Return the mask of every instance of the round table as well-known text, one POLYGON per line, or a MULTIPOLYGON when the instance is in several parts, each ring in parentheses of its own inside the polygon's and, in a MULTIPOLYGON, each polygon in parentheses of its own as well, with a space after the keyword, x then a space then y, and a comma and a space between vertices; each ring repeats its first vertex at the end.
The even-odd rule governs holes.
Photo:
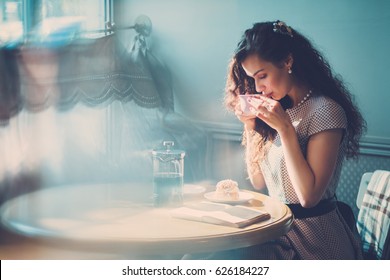
MULTIPOLYGON (((19 196, 6 202, 1 208, 1 222, 9 230, 20 235, 28 237, 45 245, 81 251, 113 254, 127 258, 145 256, 153 256, 191 253, 210 252, 239 248, 259 244, 278 237, 288 232, 293 221, 293 216, 289 208, 282 203, 263 194, 255 192, 250 192, 254 197, 245 205, 265 211, 271 214, 270 219, 242 228, 236 228, 174 218, 170 214, 170 208, 156 208, 152 206, 150 196, 151 188, 135 184, 103 184, 99 185, 80 185, 60 186, 44 189, 19 196)), ((185 203, 205 200, 201 194, 186 198, 185 203)))

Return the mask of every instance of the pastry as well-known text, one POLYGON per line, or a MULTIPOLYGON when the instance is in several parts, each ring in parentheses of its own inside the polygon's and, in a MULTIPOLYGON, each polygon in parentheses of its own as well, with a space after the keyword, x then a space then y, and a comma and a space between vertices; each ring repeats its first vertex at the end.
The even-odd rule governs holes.
POLYGON ((228 179, 224 180, 222 180, 218 182, 216 186, 215 197, 219 199, 230 200, 238 200, 239 198, 239 192, 238 183, 235 181, 228 179))

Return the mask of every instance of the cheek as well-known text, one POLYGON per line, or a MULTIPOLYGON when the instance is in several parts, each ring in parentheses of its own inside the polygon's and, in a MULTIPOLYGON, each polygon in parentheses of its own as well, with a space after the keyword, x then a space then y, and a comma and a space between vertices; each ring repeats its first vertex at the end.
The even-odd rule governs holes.
POLYGON ((289 74, 283 72, 283 70, 279 70, 277 75, 275 75, 275 79, 276 79, 278 83, 282 83, 282 84, 286 83, 287 79, 288 81, 289 75, 289 74))
POLYGON ((277 91, 282 85, 283 87, 283 80, 281 76, 279 75, 274 75, 273 74, 272 79, 269 80, 267 84, 268 84, 268 85, 273 91, 277 91))
POLYGON ((272 86, 274 89, 278 89, 284 93, 288 92, 290 90, 286 90, 289 89, 291 86, 291 80, 288 74, 287 75, 283 75, 282 73, 277 74, 279 75, 275 75, 273 80, 272 81, 272 86))

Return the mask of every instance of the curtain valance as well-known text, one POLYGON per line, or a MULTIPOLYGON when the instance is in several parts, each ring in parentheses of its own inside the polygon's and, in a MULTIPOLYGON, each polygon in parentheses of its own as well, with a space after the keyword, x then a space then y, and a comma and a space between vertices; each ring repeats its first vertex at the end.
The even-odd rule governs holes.
POLYGON ((59 48, 44 48, 22 47, 13 49, 1 48, 0 53, 0 122, 5 122, 24 108, 30 111, 41 111, 50 106, 55 106, 60 110, 67 110, 79 102, 89 106, 96 106, 116 100, 127 102, 132 100, 140 106, 148 108, 155 108, 164 105, 156 86, 151 67, 162 66, 150 53, 135 48, 131 51, 126 50, 119 42, 118 37, 114 34, 97 39, 81 39, 59 48))

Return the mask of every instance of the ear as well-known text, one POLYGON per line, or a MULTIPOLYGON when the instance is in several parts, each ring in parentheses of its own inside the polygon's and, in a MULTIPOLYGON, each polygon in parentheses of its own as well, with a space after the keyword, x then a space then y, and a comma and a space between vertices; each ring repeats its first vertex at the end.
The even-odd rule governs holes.
POLYGON ((293 58, 292 54, 289 54, 286 59, 285 62, 285 66, 287 69, 291 69, 293 65, 293 58))

